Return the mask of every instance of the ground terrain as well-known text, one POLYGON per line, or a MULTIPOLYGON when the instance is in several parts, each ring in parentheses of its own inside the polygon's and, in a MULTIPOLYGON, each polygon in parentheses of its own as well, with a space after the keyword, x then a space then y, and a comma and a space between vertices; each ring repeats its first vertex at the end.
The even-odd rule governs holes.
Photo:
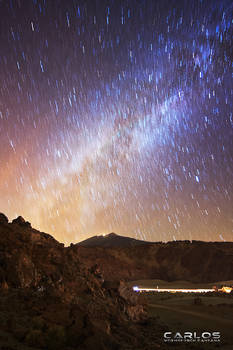
MULTIPOLYGON (((225 349, 232 349, 233 343, 233 295, 224 293, 204 293, 200 294, 188 293, 171 293, 167 292, 163 293, 155 292, 142 292, 140 294, 147 302, 149 316, 157 318, 161 324, 169 329, 169 331, 177 332, 185 332, 190 331, 194 332, 217 331, 221 331, 221 343, 188 344, 184 345, 181 344, 169 346, 172 348, 189 348, 212 349, 216 348, 225 349)), ((137 281, 129 282, 129 286, 137 285, 142 288, 153 288, 158 286, 161 288, 211 288, 213 283, 200 284, 196 284, 185 281, 181 281, 169 282, 161 280, 141 280, 137 281)), ((232 281, 221 281, 213 284, 218 286, 227 285, 232 285, 232 281)))
MULTIPOLYGON (((133 292, 131 285, 189 287, 196 281, 200 287, 216 284, 216 275, 222 281, 229 280, 233 273, 232 259, 233 251, 231 243, 184 242, 158 243, 147 243, 111 234, 104 239, 91 240, 91 246, 74 245, 67 247, 57 241, 50 235, 33 229, 30 223, 19 217, 10 223, 5 215, 0 213, 0 350, 131 350, 178 349, 207 349, 218 348, 226 350, 232 349, 232 296, 219 293, 202 296, 165 293, 150 293, 146 294, 133 292), (193 330, 221 330, 222 338, 221 344, 192 344, 164 344, 162 335, 167 331, 188 331, 193 330)), ((220 286, 227 282, 219 282, 220 286)))

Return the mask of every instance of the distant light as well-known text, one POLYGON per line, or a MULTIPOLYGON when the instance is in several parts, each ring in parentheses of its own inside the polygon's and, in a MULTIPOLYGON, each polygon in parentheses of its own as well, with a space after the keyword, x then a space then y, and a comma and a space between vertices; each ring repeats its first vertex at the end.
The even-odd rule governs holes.
MULTIPOLYGON (((174 293, 178 292, 187 293, 200 293, 215 292, 215 290, 214 288, 208 289, 185 289, 161 288, 140 288, 138 286, 134 286, 133 289, 134 291, 141 292, 165 292, 174 293)), ((223 288, 220 290, 228 293, 230 292, 228 288, 227 287, 227 291, 223 288)))
POLYGON ((227 293, 231 293, 231 292, 233 289, 233 288, 225 286, 223 286, 221 290, 223 292, 227 293))
POLYGON ((139 287, 137 286, 133 286, 133 290, 137 292, 139 291, 139 287))

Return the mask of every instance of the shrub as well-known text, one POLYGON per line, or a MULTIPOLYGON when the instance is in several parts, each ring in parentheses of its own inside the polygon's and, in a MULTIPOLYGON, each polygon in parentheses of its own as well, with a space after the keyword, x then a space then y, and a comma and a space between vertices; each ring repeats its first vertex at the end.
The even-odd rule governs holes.
POLYGON ((35 317, 32 320, 32 326, 33 328, 38 330, 45 331, 46 327, 46 325, 44 319, 39 316, 35 317))
POLYGON ((202 305, 202 299, 199 297, 195 297, 193 303, 194 301, 194 305, 202 305))
POLYGON ((65 343, 66 338, 65 333, 65 331, 63 327, 58 325, 54 325, 49 328, 47 334, 47 346, 49 350, 54 350, 61 349, 65 343))
POLYGON ((32 329, 34 330, 30 330, 26 336, 25 340, 27 345, 34 347, 34 346, 38 348, 43 347, 44 347, 44 337, 43 333, 39 330, 38 330, 32 329))

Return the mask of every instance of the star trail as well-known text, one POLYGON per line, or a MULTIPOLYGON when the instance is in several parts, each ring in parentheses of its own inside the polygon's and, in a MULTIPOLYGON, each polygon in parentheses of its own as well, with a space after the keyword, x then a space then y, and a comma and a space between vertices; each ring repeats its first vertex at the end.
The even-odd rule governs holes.
POLYGON ((178 1, 128 0, 58 1, 46 0, 1 0, 0 5, 0 211, 13 218, 20 214, 35 227, 51 234, 64 243, 77 242, 93 235, 111 232, 152 241, 186 240, 233 241, 233 179, 232 44, 232 1, 204 0, 178 1))

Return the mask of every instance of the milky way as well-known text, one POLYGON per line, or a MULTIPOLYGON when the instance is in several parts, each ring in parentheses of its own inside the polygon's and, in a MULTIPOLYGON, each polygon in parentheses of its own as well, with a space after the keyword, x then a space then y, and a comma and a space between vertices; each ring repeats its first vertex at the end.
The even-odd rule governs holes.
POLYGON ((109 0, 71 1, 34 0, 28 1, 10 0, 0 2, 0 210, 12 218, 22 214, 35 227, 51 233, 63 243, 76 242, 95 234, 114 232, 142 239, 154 241, 183 240, 233 240, 233 127, 232 104, 232 1, 185 0, 181 1, 128 0, 124 1, 109 0))

